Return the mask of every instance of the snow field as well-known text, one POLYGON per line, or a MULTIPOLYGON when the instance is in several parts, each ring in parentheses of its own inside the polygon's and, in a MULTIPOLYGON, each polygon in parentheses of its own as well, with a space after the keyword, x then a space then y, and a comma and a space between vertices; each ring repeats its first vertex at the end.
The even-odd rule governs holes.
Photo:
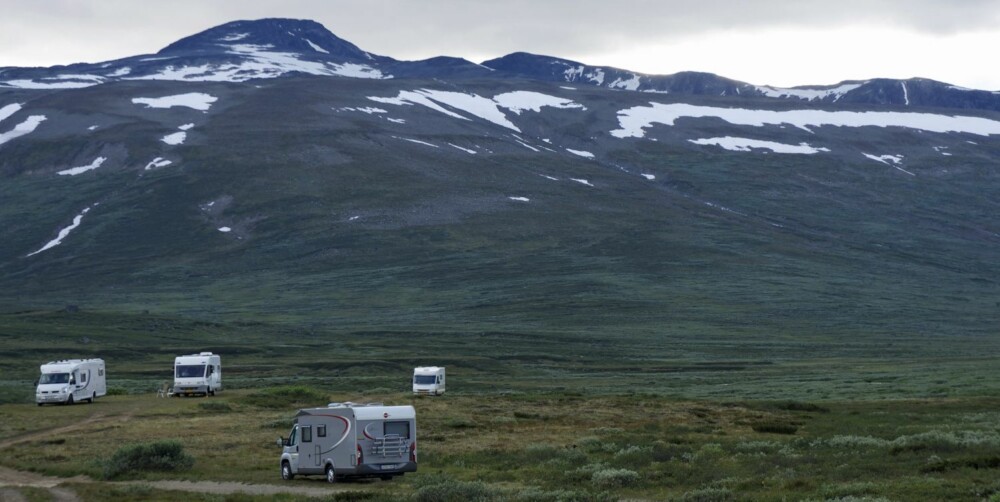
POLYGON ((81 174, 88 171, 96 169, 102 165, 107 159, 106 157, 97 157, 91 164, 84 166, 76 167, 57 172, 58 175, 66 175, 73 176, 81 174))
POLYGON ((993 120, 977 117, 904 112, 864 112, 812 110, 808 109, 780 111, 699 106, 680 103, 672 104, 650 103, 650 106, 640 106, 619 110, 618 117, 620 128, 609 133, 616 138, 644 137, 646 128, 654 124, 673 125, 677 119, 685 117, 695 118, 714 117, 736 125, 762 126, 787 124, 812 132, 809 127, 831 126, 846 127, 902 127, 938 133, 954 132, 975 134, 985 136, 1000 134, 1000 122, 993 120))
MULTIPOLYGON (((80 225, 85 214, 88 213, 91 207, 87 207, 82 210, 81 213, 75 216, 72 223, 68 226, 61 229, 56 238, 50 241, 41 248, 25 256, 30 257, 52 248, 61 244, 63 239, 67 237, 70 233, 80 225)), ((98 204, 94 204, 95 207, 98 204)))
POLYGON ((32 115, 17 125, 11 130, 5 133, 0 133, 0 145, 1 145, 16 138, 33 132, 41 122, 45 121, 47 117, 43 115, 32 115))
POLYGON ((149 108, 171 108, 175 106, 189 107, 195 110, 203 111, 207 111, 218 98, 205 93, 188 93, 178 95, 166 96, 158 98, 144 98, 146 97, 134 98, 131 100, 133 104, 144 104, 149 108))
POLYGON ((806 143, 801 143, 797 145, 786 144, 769 141, 757 140, 745 138, 729 137, 723 137, 707 138, 687 141, 700 145, 715 145, 731 151, 749 152, 753 149, 766 149, 776 153, 797 154, 815 154, 821 152, 830 152, 828 148, 818 147, 820 148, 813 147, 806 143))

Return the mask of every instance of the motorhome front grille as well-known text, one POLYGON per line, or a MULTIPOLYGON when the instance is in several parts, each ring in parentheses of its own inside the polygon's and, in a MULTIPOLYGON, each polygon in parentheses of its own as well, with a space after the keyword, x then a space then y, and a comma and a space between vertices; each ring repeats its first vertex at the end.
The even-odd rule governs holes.
POLYGON ((381 438, 376 438, 373 442, 370 454, 374 456, 380 456, 384 458, 391 457, 399 457, 404 456, 407 451, 408 445, 406 441, 403 437, 396 435, 388 435, 381 438))

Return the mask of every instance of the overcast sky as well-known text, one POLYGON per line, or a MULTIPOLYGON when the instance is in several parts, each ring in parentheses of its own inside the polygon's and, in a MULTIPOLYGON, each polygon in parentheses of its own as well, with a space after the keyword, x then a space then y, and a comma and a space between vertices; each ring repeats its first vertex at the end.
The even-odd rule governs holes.
POLYGON ((685 70, 706 71, 755 84, 779 85, 830 84, 849 79, 926 77, 972 88, 1000 90, 1000 72, 994 52, 1000 47, 1000 0, 564 0, 278 0, 173 0, 156 2, 139 0, 0 0, 0 66, 47 66, 77 62, 96 62, 156 51, 178 39, 227 21, 272 17, 311 18, 366 51, 406 60, 446 55, 463 57, 477 62, 518 51, 557 56, 589 64, 613 66, 646 73, 667 74, 685 70))

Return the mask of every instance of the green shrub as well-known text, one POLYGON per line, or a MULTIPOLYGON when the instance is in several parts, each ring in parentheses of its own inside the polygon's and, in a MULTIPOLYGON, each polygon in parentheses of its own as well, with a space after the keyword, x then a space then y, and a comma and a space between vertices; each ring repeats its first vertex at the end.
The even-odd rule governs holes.
POLYGON ((106 396, 115 396, 126 395, 128 394, 128 390, 122 387, 107 387, 106 392, 106 396))
POLYGON ((752 424, 752 428, 755 432, 762 433, 784 434, 789 435, 795 434, 798 430, 798 426, 794 424, 786 422, 766 421, 768 422, 760 422, 752 424))
POLYGON ((630 486, 639 482, 639 474, 635 471, 627 469, 617 469, 611 468, 609 469, 604 469, 593 472, 591 479, 593 484, 601 488, 616 488, 630 486))
POLYGON ((506 499, 518 502, 610 502, 619 499, 606 493, 594 494, 585 492, 566 490, 545 491, 538 488, 533 487, 517 491, 506 499))
POLYGON ((124 475, 147 471, 172 471, 190 469, 194 463, 194 458, 183 451, 183 445, 177 440, 164 440, 145 443, 138 443, 126 445, 118 449, 111 458, 105 461, 103 474, 105 479, 113 479, 124 475))
POLYGON ((878 486, 871 482, 853 482, 833 485, 824 485, 819 489, 819 494, 826 498, 835 498, 849 496, 863 496, 876 494, 878 490, 878 486))
POLYGON ((727 502, 735 500, 735 496, 732 491, 724 488, 706 488, 687 492, 680 499, 684 502, 727 502))
POLYGON ((425 484, 416 490, 411 497, 414 502, 487 502, 499 498, 499 494, 484 483, 478 481, 468 482, 445 478, 441 478, 430 484, 425 484))
POLYGON ((240 400, 245 404, 256 407, 276 409, 281 408, 296 408, 325 406, 329 401, 329 396, 325 393, 306 386, 281 386, 267 389, 247 395, 240 400))
POLYGON ((477 427, 476 422, 468 418, 464 417, 452 417, 445 421, 444 426, 455 429, 460 429, 473 428, 477 427))

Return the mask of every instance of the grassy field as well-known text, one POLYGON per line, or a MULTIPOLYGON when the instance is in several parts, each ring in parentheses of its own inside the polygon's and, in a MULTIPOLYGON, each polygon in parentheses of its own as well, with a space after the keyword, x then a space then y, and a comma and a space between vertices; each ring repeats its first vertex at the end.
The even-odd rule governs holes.
MULTIPOLYGON (((21 312, 1 316, 0 443, 5 444, 0 465, 71 480, 64 486, 85 500, 177 500, 178 492, 147 483, 175 480, 280 484, 274 438, 287 432, 295 409, 343 400, 412 404, 417 408, 420 472, 394 481, 349 483, 327 497, 336 500, 891 500, 1000 500, 1000 418, 994 343, 987 339, 858 340, 822 343, 781 337, 744 339, 632 336, 627 340, 587 333, 550 332, 344 331, 302 325, 258 322, 212 323, 190 319, 92 312, 21 312), (113 394, 92 405, 36 407, 30 399, 38 364, 57 357, 104 357, 113 394), (216 398, 158 399, 154 390, 170 377, 173 356, 203 350, 222 353, 226 391, 216 398), (160 439, 178 439, 195 463, 189 470, 132 474, 110 482, 101 480, 107 460, 122 446, 160 439), (450 377, 449 394, 441 398, 414 398, 406 390, 413 365, 446 364, 450 377)), ((186 497, 192 500, 294 500, 305 495, 224 495, 205 493, 186 497)), ((296 479, 289 486, 326 487, 321 480, 296 479)), ((24 495, 41 501, 52 495, 41 489, 25 489, 24 495)))
MULTIPOLYGON (((294 408, 322 403, 300 401, 295 396, 325 397, 331 400, 368 399, 417 407, 420 471, 392 482, 349 482, 334 500, 779 500, 967 500, 1000 499, 1000 482, 995 481, 1000 462, 1000 400, 988 398, 809 403, 798 401, 713 402, 680 400, 647 395, 624 396, 565 393, 482 396, 458 392, 439 398, 415 398, 403 392, 366 395, 330 394, 314 387, 280 388, 262 391, 231 391, 212 399, 160 399, 151 394, 108 397, 93 405, 38 408, 30 404, 2 405, 3 442, 33 431, 56 430, 7 447, 1 465, 65 478, 83 474, 100 481, 104 463, 121 445, 175 437, 196 461, 190 470, 129 476, 124 479, 281 483, 277 469, 278 450, 273 439, 287 432, 294 408)), ((86 500, 102 500, 111 491, 124 500, 169 499, 177 494, 118 481, 70 484, 86 500)), ((323 486, 321 480, 297 479, 290 485, 323 486)), ((245 497, 251 499, 283 500, 290 496, 245 497)))

